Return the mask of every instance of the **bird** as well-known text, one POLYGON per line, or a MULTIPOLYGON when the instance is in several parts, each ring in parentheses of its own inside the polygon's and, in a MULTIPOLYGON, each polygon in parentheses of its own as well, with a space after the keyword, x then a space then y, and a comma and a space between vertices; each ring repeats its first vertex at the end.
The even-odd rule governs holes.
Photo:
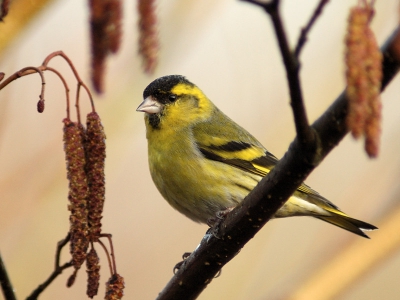
MULTIPOLYGON (((150 174, 155 185, 160 193, 172 207, 195 222, 211 224, 224 212, 231 210, 244 199, 263 177, 271 171, 278 161, 256 138, 222 112, 197 86, 181 75, 167 75, 154 80, 143 91, 143 101, 137 108, 137 112, 144 112, 150 174)), ((374 225, 349 217, 335 205, 310 187, 303 183, 280 209, 274 214, 273 218, 281 218, 295 216, 311 216, 342 228, 365 238, 369 238, 365 231, 378 229, 374 225)))

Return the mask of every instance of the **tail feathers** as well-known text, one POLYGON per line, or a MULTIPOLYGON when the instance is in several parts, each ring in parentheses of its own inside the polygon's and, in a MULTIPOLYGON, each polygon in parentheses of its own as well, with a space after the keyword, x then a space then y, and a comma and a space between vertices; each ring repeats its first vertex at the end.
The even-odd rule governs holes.
POLYGON ((345 215, 341 215, 335 214, 336 215, 326 216, 314 216, 317 218, 332 224, 349 231, 358 235, 369 239, 369 236, 365 234, 363 230, 368 231, 378 229, 377 227, 371 224, 352 218, 345 215))

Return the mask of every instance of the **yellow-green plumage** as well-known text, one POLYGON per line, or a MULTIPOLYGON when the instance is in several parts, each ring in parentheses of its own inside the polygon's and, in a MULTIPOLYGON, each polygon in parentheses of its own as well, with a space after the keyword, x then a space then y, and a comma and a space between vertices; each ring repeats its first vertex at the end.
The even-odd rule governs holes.
MULTIPOLYGON (((206 223, 220 211, 236 206, 277 163, 277 158, 270 153, 249 133, 224 114, 204 95, 200 89, 178 74, 159 78, 151 83, 144 91, 144 100, 137 110, 145 112, 146 134, 148 141, 148 149, 150 170, 153 181, 164 198, 176 209, 194 221, 206 223)), ((362 236, 367 237, 363 231, 377 229, 372 225, 349 217, 328 201, 303 183, 293 195, 275 215, 276 218, 295 216, 313 216, 362 236)))

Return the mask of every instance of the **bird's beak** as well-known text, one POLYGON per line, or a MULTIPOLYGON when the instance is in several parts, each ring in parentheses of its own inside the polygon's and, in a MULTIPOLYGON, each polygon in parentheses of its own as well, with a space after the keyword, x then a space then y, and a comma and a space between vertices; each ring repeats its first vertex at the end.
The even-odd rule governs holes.
POLYGON ((151 96, 149 96, 142 102, 136 110, 136 111, 143 112, 150 114, 155 114, 160 113, 162 106, 159 102, 158 102, 151 96))

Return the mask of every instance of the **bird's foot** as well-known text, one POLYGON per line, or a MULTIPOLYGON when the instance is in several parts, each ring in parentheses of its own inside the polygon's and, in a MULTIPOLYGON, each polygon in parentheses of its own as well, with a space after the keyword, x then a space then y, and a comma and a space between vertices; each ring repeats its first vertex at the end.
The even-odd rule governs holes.
POLYGON ((235 207, 229 207, 224 210, 218 211, 215 216, 216 217, 209 218, 207 221, 208 226, 210 227, 207 233, 212 234, 215 238, 220 239, 221 239, 219 232, 220 228, 219 228, 221 223, 226 217, 235 207))
POLYGON ((182 256, 182 261, 177 263, 174 267, 173 269, 173 273, 176 274, 177 270, 178 272, 179 270, 185 262, 187 258, 191 255, 191 252, 185 252, 182 256))

